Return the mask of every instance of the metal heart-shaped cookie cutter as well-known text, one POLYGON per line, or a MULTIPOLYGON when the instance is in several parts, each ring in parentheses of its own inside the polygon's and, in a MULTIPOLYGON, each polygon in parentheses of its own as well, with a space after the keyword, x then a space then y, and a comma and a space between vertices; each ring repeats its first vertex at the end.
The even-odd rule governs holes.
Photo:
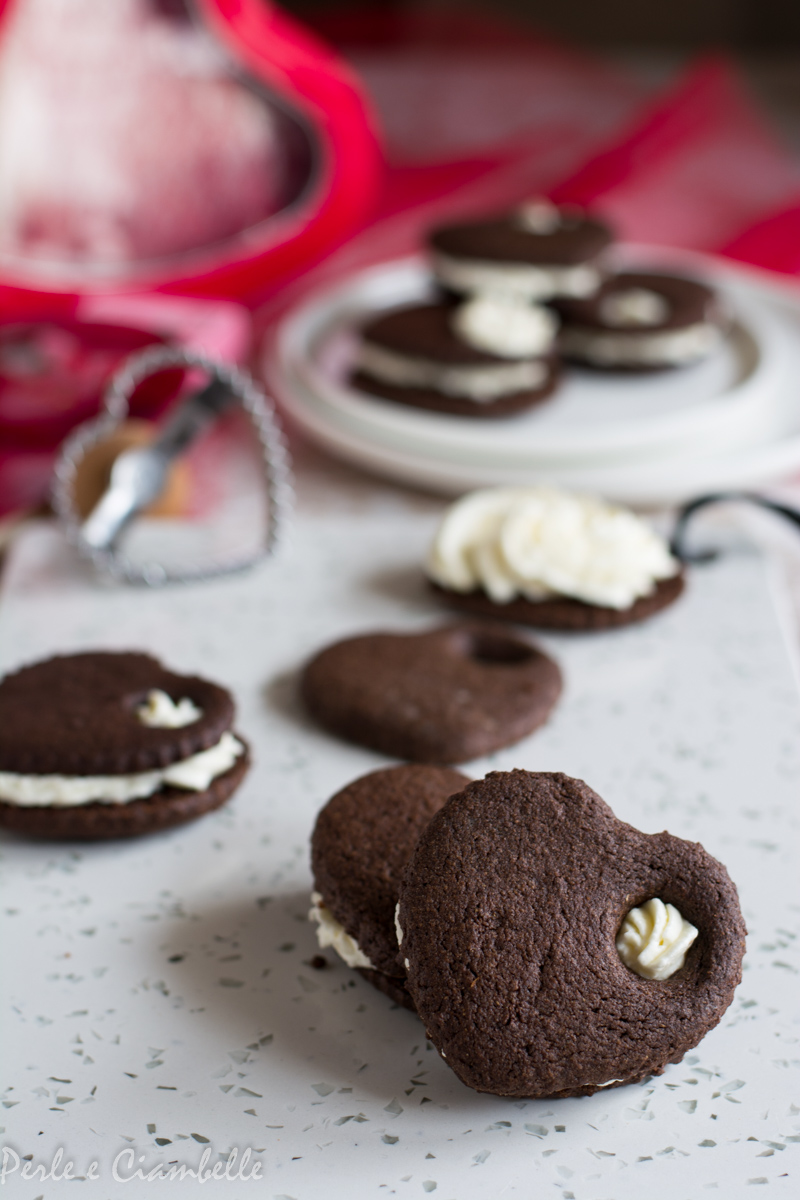
POLYGON ((274 552, 292 507, 293 497, 290 457, 272 403, 246 370, 214 360, 198 352, 168 347, 153 347, 131 356, 113 376, 105 391, 101 415, 77 428, 64 443, 54 472, 52 503, 71 543, 102 572, 120 581, 157 586, 170 582, 191 582, 244 570, 274 552), (161 492, 170 465, 217 417, 238 405, 250 420, 261 458, 266 512, 263 536, 257 548, 223 561, 176 569, 157 561, 135 561, 119 549, 118 541, 134 516, 147 507, 161 492), (75 503, 75 486, 79 468, 91 449, 108 439, 128 416, 130 397, 143 381, 157 372, 179 367, 201 370, 211 382, 174 406, 148 445, 123 451, 114 462, 108 486, 87 517, 82 516, 75 503))

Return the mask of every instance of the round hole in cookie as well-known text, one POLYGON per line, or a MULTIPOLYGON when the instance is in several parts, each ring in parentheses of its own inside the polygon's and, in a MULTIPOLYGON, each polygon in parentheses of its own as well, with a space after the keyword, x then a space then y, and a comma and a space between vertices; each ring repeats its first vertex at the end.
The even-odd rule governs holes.
POLYGON ((481 631, 469 633, 464 637, 463 648, 464 655, 481 664, 515 666, 530 662, 535 656, 536 652, 533 647, 522 642, 499 633, 481 631))
MULTIPOLYGON (((668 897, 668 889, 658 889, 659 895, 642 896, 633 904, 630 895, 626 896, 625 912, 621 919, 617 916, 614 940, 614 951, 626 968, 649 985, 679 984, 681 979, 686 977, 689 959, 695 964, 702 935, 700 923, 696 925, 686 914, 687 905, 668 897), (681 925, 678 929, 673 929, 671 916, 668 925, 658 931, 657 927, 636 927, 641 941, 632 956, 636 961, 644 950, 646 956, 640 960, 643 970, 628 958, 620 946, 619 939, 627 919, 634 911, 641 914, 654 902, 666 908, 672 907, 681 925), (668 960, 674 953, 673 947, 680 948, 680 960, 677 966, 666 963, 668 974, 651 974, 649 969, 658 964, 658 955, 653 959, 653 948, 661 947, 668 960), (680 947, 684 928, 688 925, 693 934, 688 944, 680 947), (673 941, 663 939, 669 928, 673 941), (651 940, 657 938, 655 946, 651 940)), ((648 913, 648 920, 654 920, 653 914, 648 913)))

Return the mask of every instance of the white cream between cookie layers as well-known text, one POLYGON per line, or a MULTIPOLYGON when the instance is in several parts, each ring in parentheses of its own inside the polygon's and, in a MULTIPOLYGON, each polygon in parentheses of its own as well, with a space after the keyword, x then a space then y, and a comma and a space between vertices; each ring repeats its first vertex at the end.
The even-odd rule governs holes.
POLYGON ((435 251, 432 255, 433 272, 443 285, 459 293, 472 294, 484 293, 505 294, 529 301, 545 300, 558 296, 580 298, 590 297, 599 288, 602 278, 600 270, 591 264, 572 266, 539 266, 514 262, 504 263, 474 259, 460 259, 435 251))
POLYGON ((681 913, 672 905, 654 897, 644 905, 630 910, 623 922, 616 939, 616 949, 623 963, 640 976, 652 980, 666 980, 684 965, 686 953, 698 935, 698 930, 682 917, 681 913))
MULTIPOLYGON (((212 781, 229 770, 244 751, 244 746, 229 732, 225 732, 215 746, 161 769, 125 775, 66 776, 62 775, 27 775, 0 771, 0 800, 20 806, 31 807, 43 806, 68 807, 96 802, 122 804, 152 795, 166 785, 193 791, 205 791, 212 781)), ((137 709, 136 715, 142 723, 151 727, 179 728, 195 722, 203 713, 187 697, 175 703, 165 692, 155 689, 148 693, 147 701, 137 709)))
POLYGON ((468 494, 445 511, 427 560, 428 577, 445 589, 465 594, 480 588, 500 606, 520 597, 536 602, 559 595, 622 611, 632 606, 637 599, 650 594, 659 580, 673 577, 681 567, 662 538, 634 513, 593 497, 545 487, 485 489, 468 494))
POLYGON ((321 894, 315 891, 311 895, 312 907, 308 914, 310 920, 316 923, 318 943, 321 949, 331 947, 344 961, 350 968, 375 969, 370 959, 362 952, 356 940, 348 934, 326 906, 321 894))
POLYGON ((698 360, 709 354, 723 341, 724 331, 720 326, 703 322, 679 329, 648 333, 597 330, 589 327, 574 326, 565 328, 561 336, 561 349, 564 354, 601 366, 681 366, 698 360))

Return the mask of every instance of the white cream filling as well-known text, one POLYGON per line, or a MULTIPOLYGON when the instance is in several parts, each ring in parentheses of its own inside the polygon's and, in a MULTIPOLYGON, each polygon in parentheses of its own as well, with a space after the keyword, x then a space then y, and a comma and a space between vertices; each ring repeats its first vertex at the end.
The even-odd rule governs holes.
POLYGON ((318 925, 316 931, 318 943, 321 949, 331 947, 344 961, 350 968, 375 969, 371 961, 361 950, 356 940, 348 934, 325 905, 322 895, 315 891, 311 895, 312 905, 308 915, 310 920, 318 925))
POLYGON ((175 703, 168 694, 159 689, 152 689, 148 694, 145 702, 137 708, 136 713, 141 723, 149 727, 166 728, 181 728, 193 723, 202 716, 202 711, 187 696, 175 703))
POLYGON ((479 404, 492 402, 502 396, 543 386, 549 374, 548 364, 540 360, 529 360, 505 364, 453 366, 398 354, 364 340, 359 351, 358 364, 361 369, 380 381, 398 386, 419 387, 430 387, 446 395, 466 399, 479 404))
POLYGON ((546 300, 556 296, 584 298, 593 294, 601 284, 601 272, 596 266, 586 263, 573 266, 541 265, 514 262, 502 263, 477 259, 459 259, 433 250, 432 257, 432 270, 442 284, 456 292, 469 294, 480 293, 503 294, 530 301, 546 300))
POLYGON ((682 917, 681 913, 671 904, 664 904, 659 898, 652 898, 645 905, 631 909, 623 921, 616 939, 616 948, 622 962, 641 977, 652 980, 666 980, 683 966, 686 953, 698 934, 698 930, 682 917))
POLYGON ((617 328, 632 327, 653 327, 664 323, 670 316, 671 306, 668 300, 662 294, 647 288, 629 287, 609 291, 599 302, 598 309, 600 317, 605 325, 617 328))
POLYGON ((663 538, 633 513, 595 498, 545 487, 485 489, 468 494, 445 511, 430 550, 426 568, 430 578, 447 589, 464 593, 482 588, 494 603, 505 604, 520 596, 536 602, 553 595, 570 596, 588 603, 624 610, 653 591, 657 581, 675 575, 680 568, 663 538))
POLYGON ((562 329, 560 343, 563 354, 604 366, 623 366, 682 365, 704 357, 721 343, 725 333, 718 325, 702 322, 680 329, 649 333, 594 330, 587 327, 572 326, 562 329))
POLYGON ((25 807, 47 806, 62 807, 76 806, 97 801, 110 804, 121 804, 152 795, 167 785, 194 791, 204 791, 214 779, 227 772, 244 752, 244 746, 229 732, 225 732, 215 746, 164 768, 130 775, 65 776, 61 775, 26 775, 0 771, 0 800, 25 807))
POLYGON ((538 197, 521 205, 517 210, 515 216, 515 224, 520 228, 528 232, 538 235, 550 235, 571 222, 563 217, 558 207, 545 197, 538 197))
MULTIPOLYGON (((399 921, 399 902, 395 909, 395 914, 394 918, 395 922, 395 929, 398 942, 398 946, 402 946, 403 936, 403 931, 399 921)), ((410 970, 410 963, 407 957, 403 960, 406 971, 410 970)))
POLYGON ((455 308, 451 317, 451 327, 461 341, 478 350, 511 359, 529 358, 544 355, 552 349, 559 322, 554 313, 542 306, 529 304, 511 296, 484 294, 472 298, 455 308))

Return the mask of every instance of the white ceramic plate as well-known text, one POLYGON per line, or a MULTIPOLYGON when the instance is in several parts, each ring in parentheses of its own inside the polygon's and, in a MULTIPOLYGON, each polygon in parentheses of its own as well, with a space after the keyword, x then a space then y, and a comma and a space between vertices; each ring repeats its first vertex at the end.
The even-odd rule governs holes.
MULTIPOLYGON (((294 310, 283 320, 267 370, 273 387, 290 415, 315 439, 336 454, 380 474, 450 494, 483 485, 542 481, 602 492, 633 503, 672 503, 707 487, 754 486, 800 466, 800 404, 794 383, 800 376, 800 300, 754 279, 748 272, 697 255, 679 255, 677 267, 710 278, 722 289, 737 317, 733 334, 717 354, 695 367, 649 376, 603 376, 583 371, 568 371, 565 385, 549 404, 514 418, 490 422, 427 413, 363 395, 345 384, 358 324, 383 308, 424 297, 430 281, 420 259, 385 264, 361 273, 294 310)), ((674 252, 628 247, 620 252, 621 261, 676 265, 674 252)))

